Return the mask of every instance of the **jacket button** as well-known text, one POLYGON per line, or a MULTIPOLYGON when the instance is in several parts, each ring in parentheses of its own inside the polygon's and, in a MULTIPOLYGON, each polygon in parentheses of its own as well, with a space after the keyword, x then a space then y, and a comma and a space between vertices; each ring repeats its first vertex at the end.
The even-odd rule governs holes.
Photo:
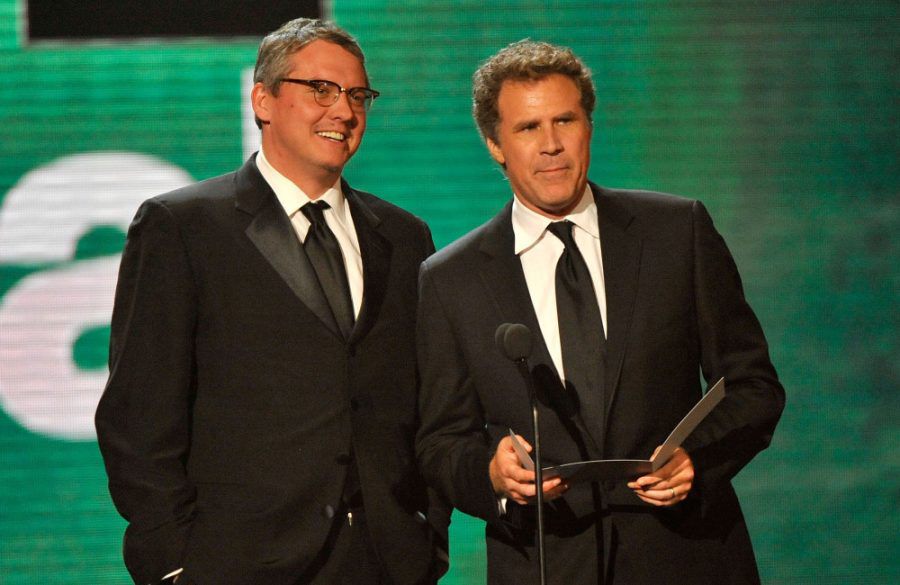
POLYGON ((356 411, 359 409, 359 401, 355 398, 351 398, 350 403, 351 410, 356 411))
POLYGON ((336 457, 336 461, 338 464, 345 465, 349 464, 351 461, 351 456, 347 453, 341 453, 336 457))
POLYGON ((324 507, 323 512, 326 518, 331 519, 335 516, 335 511, 334 507, 329 504, 324 507))

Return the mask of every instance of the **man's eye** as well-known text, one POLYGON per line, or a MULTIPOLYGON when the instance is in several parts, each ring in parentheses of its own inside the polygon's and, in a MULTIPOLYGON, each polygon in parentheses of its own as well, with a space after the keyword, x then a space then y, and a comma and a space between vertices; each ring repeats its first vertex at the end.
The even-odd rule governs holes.
POLYGON ((329 87, 323 84, 319 84, 314 87, 314 90, 320 95, 326 95, 330 93, 329 87))

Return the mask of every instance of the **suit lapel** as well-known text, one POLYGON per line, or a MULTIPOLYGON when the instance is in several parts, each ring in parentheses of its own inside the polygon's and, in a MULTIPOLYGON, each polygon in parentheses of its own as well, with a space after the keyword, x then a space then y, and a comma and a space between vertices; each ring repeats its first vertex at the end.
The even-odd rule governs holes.
POLYGON ((503 322, 525 324, 532 333, 533 345, 532 364, 539 362, 548 364, 552 368, 552 360, 544 342, 528 289, 521 263, 514 251, 514 235, 511 222, 512 200, 487 224, 480 246, 484 261, 479 267, 478 273, 503 322))
POLYGON ((632 319, 637 288, 642 248, 642 240, 627 231, 634 216, 606 191, 591 184, 598 210, 607 308, 607 359, 605 371, 606 419, 610 420, 609 412, 612 407, 627 346, 628 333, 632 319))
POLYGON ((346 182, 342 182, 342 188, 350 208, 359 245, 363 266, 364 294, 359 316, 350 337, 350 342, 353 343, 367 334, 374 324, 385 296, 393 248, 390 242, 378 231, 381 220, 361 198, 346 182))
POLYGON ((308 307, 332 333, 343 339, 311 264, 301 246, 290 220, 279 203, 274 193, 257 170, 254 159, 250 159, 236 174, 237 191, 236 204, 237 209, 253 217, 245 230, 246 235, 304 305, 308 307))

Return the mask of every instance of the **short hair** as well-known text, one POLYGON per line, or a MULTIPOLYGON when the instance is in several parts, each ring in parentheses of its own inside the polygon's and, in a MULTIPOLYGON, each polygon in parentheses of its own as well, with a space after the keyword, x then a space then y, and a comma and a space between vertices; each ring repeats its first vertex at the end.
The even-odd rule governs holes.
POLYGON ((498 105, 499 94, 505 81, 540 80, 554 74, 560 74, 568 77, 574 81, 580 90, 581 96, 581 104, 587 116, 588 121, 592 123, 592 114, 596 99, 594 86, 590 70, 574 53, 570 48, 524 39, 509 45, 482 63, 473 75, 473 115, 480 133, 485 140, 497 142, 497 126, 500 120, 498 105))
MULTIPOLYGON (((290 60, 291 56, 316 40, 323 40, 337 45, 345 49, 359 59, 365 74, 365 58, 362 50, 355 38, 346 31, 333 23, 316 19, 298 18, 286 23, 263 39, 259 47, 253 78, 254 83, 262 83, 268 92, 277 96, 281 78, 288 76, 292 66, 290 60)), ((257 118, 257 126, 261 127, 261 121, 257 118)), ((366 81, 368 85, 368 76, 366 72, 366 81)))

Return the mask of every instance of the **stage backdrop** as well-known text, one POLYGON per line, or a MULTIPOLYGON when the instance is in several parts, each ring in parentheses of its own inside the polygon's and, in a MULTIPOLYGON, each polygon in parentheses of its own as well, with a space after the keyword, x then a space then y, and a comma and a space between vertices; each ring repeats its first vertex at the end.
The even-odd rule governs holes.
MULTIPOLYGON (((502 174, 486 155, 470 117, 470 77, 479 62, 509 42, 528 37, 569 45, 589 63, 598 86, 591 179, 604 185, 663 190, 704 200, 742 270, 747 294, 765 328, 789 401, 774 441, 736 480, 766 584, 892 583, 900 579, 900 452, 898 446, 898 154, 898 2, 745 2, 698 0, 635 2, 334 1, 324 11, 357 35, 367 53, 372 85, 383 93, 371 113, 365 144, 346 172, 352 183, 406 207, 430 222, 440 247, 488 219, 511 196, 502 174)), ((255 148, 258 138, 244 102, 259 36, 221 37, 268 29, 216 29, 207 23, 230 20, 223 7, 204 8, 190 32, 143 28, 138 7, 117 18, 130 19, 135 30, 91 29, 92 10, 56 17, 46 2, 0 1, 0 583, 126 583, 120 552, 123 523, 111 505, 91 419, 104 382, 115 272, 128 223, 142 198, 232 170, 255 148), (38 18, 63 19, 54 28, 38 18)), ((452 527, 452 569, 441 585, 484 582, 483 525, 457 513, 452 527)))

